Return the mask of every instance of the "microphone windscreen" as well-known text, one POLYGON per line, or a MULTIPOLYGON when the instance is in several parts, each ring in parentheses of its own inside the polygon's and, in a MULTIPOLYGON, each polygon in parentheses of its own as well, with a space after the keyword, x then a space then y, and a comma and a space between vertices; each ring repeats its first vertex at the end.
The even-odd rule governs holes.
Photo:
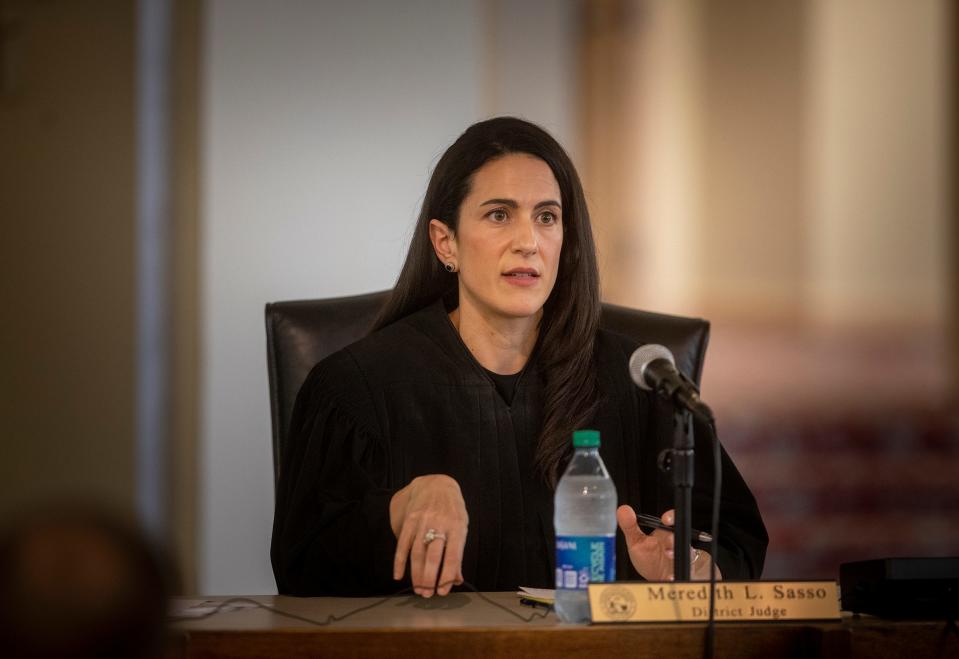
POLYGON ((629 360, 629 369, 632 380, 641 388, 645 390, 652 390, 651 385, 646 381, 645 374, 646 369, 650 363, 656 360, 665 359, 675 367, 675 361, 670 349, 658 344, 645 344, 635 350, 629 360))

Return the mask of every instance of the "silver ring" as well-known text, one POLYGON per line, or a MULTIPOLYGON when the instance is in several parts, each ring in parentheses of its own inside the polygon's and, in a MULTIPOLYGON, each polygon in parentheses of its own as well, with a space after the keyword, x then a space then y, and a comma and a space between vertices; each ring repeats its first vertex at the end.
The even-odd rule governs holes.
POLYGON ((423 542, 427 545, 433 541, 437 539, 441 539, 445 542, 447 538, 447 534, 443 532, 439 532, 432 528, 431 528, 426 531, 423 542))

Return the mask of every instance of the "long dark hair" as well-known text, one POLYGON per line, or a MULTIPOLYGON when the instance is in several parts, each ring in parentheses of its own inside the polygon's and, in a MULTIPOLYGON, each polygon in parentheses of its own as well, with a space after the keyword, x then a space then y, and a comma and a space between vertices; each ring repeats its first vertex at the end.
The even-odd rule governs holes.
POLYGON ((556 284, 546 302, 540 326, 538 358, 546 376, 543 424, 534 457, 535 468, 553 486, 570 448, 570 433, 590 422, 598 406, 598 386, 593 365, 595 338, 599 323, 600 306, 598 274, 589 214, 580 180, 568 155, 555 139, 537 125, 512 117, 499 117, 472 125, 444 152, 430 179, 406 259, 395 288, 374 324, 375 331, 442 298, 455 300, 458 294, 457 277, 447 272, 438 260, 429 237, 429 220, 440 219, 456 234, 461 203, 470 191, 473 174, 487 162, 511 153, 524 153, 542 159, 551 169, 562 193, 563 241, 556 284))

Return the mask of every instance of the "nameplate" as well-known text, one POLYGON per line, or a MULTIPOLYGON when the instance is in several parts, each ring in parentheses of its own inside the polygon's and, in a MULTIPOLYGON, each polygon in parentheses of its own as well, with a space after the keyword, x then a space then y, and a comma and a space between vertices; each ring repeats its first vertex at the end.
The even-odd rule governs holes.
MULTIPOLYGON (((714 620, 721 622, 803 620, 832 620, 840 618, 838 586, 835 581, 722 581, 716 583, 714 620)), ((709 582, 620 582, 589 584, 588 591, 593 623, 640 622, 706 622, 709 617, 709 582)))

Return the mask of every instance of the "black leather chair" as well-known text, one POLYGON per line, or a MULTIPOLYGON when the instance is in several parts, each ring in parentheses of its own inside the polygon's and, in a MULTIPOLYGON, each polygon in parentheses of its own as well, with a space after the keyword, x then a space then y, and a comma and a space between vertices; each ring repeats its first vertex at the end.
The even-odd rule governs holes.
MULTIPOLYGON (((268 303, 265 309, 268 369, 271 407, 274 477, 278 477, 292 411, 297 393, 312 367, 323 358, 363 337, 370 328, 389 291, 336 298, 268 303)), ((659 343, 670 349, 674 356, 678 368, 698 384, 701 376, 709 334, 709 324, 707 320, 652 313, 603 303, 601 326, 608 330, 631 337, 642 343, 659 343)))

